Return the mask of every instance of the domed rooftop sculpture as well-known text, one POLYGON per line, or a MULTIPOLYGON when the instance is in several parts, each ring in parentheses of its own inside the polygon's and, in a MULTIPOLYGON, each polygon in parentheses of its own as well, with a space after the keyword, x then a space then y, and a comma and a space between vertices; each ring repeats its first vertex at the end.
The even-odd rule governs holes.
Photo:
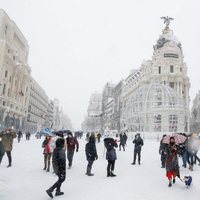
POLYGON ((182 50, 181 44, 179 40, 177 38, 173 33, 173 32, 169 27, 170 21, 174 19, 173 18, 166 16, 168 17, 161 17, 161 19, 164 19, 164 22, 166 25, 164 29, 162 34, 157 41, 156 45, 153 46, 154 50, 156 50, 163 47, 165 43, 170 42, 172 42, 178 46, 176 47, 178 47, 182 50))

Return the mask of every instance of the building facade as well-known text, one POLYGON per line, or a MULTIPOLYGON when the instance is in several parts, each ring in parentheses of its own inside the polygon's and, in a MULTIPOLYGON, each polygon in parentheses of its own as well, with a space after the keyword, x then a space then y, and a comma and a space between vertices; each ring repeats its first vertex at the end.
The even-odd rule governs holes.
POLYGON ((124 126, 122 125, 121 127, 121 122, 120 117, 121 119, 122 102, 121 97, 123 85, 123 80, 122 80, 114 87, 113 94, 113 123, 112 121, 113 125, 113 129, 116 130, 117 130, 118 133, 122 131, 123 131, 124 126))
POLYGON ((102 104, 102 94, 97 92, 94 92, 90 97, 89 103, 87 111, 87 116, 85 118, 83 123, 82 124, 82 130, 86 132, 99 132, 101 131, 102 109, 101 110, 102 104))
POLYGON ((199 133, 200 131, 200 90, 193 101, 193 105, 191 111, 191 121, 190 128, 191 132, 195 132, 199 133))
POLYGON ((36 133, 34 132, 40 131, 44 128, 50 124, 47 125, 48 117, 48 111, 47 113, 48 107, 48 97, 45 92, 43 88, 32 78, 31 81, 30 95, 29 102, 28 110, 27 125, 26 130, 31 132, 32 133, 36 133))
POLYGON ((102 96, 102 117, 101 128, 102 134, 108 126, 108 123, 110 127, 112 123, 113 122, 109 121, 107 120, 111 118, 107 116, 108 112, 109 109, 107 108, 111 105, 108 104, 112 104, 113 106, 113 93, 115 85, 116 84, 114 84, 110 82, 106 83, 106 84, 103 89, 102 96), (112 102, 110 102, 111 100, 112 98, 112 102))
POLYGON ((125 126, 129 131, 152 132, 162 132, 166 133, 175 132, 189 132, 189 94, 190 82, 187 73, 187 66, 185 62, 180 41, 175 36, 169 26, 166 26, 159 38, 154 48, 152 59, 143 62, 140 68, 132 73, 125 79, 122 94, 122 111, 121 124, 125 126))
POLYGON ((30 90, 30 82, 31 70, 28 64, 28 59, 29 47, 26 39, 15 23, 14 23, 2 9, 0 9, 0 129, 11 127, 20 130, 24 130, 28 112, 28 106, 30 90))

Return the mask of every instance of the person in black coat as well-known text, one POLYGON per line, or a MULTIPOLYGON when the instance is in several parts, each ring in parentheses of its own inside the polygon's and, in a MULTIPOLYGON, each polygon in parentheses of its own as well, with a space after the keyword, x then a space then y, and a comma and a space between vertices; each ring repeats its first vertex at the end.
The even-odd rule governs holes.
POLYGON ((163 135, 163 136, 160 142, 159 153, 161 156, 161 168, 165 168, 165 164, 167 156, 166 147, 167 149, 167 144, 164 143, 163 140, 166 135, 163 135))
POLYGON ((141 138, 139 133, 135 135, 135 139, 133 141, 134 145, 135 143, 134 150, 134 159, 132 165, 135 165, 137 154, 138 156, 138 163, 140 166, 141 162, 141 149, 144 144, 142 138, 141 138))
POLYGON ((119 147, 119 151, 121 151, 121 145, 123 149, 124 152, 125 150, 126 139, 122 133, 120 135, 120 142, 119 147))
POLYGON ((86 175, 91 176, 95 175, 91 173, 91 171, 94 160, 97 160, 98 158, 97 152, 96 149, 95 138, 92 136, 89 137, 89 142, 86 144, 85 149, 86 156, 88 163, 87 168, 86 175))
POLYGON ((64 193, 65 192, 61 192, 60 189, 62 184, 65 180, 66 174, 66 157, 64 148, 65 140, 62 138, 58 138, 56 141, 56 147, 53 152, 53 165, 54 171, 58 177, 58 181, 48 189, 46 191, 48 195, 52 198, 53 198, 53 196, 52 192, 53 192, 55 188, 56 190, 55 196, 63 195, 64 193))
POLYGON ((115 164, 115 160, 117 159, 115 147, 116 148, 118 147, 117 142, 117 141, 112 138, 105 138, 104 140, 104 144, 107 151, 106 152, 106 159, 108 160, 107 171, 107 177, 115 177, 116 175, 114 173, 115 164))

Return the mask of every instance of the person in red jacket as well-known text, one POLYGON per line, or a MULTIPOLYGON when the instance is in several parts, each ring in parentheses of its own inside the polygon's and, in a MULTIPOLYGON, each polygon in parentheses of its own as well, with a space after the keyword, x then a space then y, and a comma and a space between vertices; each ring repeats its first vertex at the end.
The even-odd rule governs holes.
POLYGON ((71 131, 68 131, 66 140, 67 146, 67 152, 68 166, 69 170, 71 168, 74 154, 75 148, 77 153, 79 149, 79 144, 75 136, 74 138, 73 135, 71 131))
POLYGON ((51 142, 52 137, 50 135, 46 137, 42 144, 43 149, 44 148, 43 152, 44 158, 44 169, 42 170, 46 170, 48 173, 50 170, 50 166, 51 160, 53 149, 51 142))

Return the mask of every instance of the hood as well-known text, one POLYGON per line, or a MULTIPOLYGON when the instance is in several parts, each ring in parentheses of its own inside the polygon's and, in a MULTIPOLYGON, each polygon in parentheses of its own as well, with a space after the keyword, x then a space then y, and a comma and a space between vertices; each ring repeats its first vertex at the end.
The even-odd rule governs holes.
POLYGON ((58 138, 56 141, 56 147, 60 147, 63 148, 65 143, 65 140, 62 138, 58 138))

